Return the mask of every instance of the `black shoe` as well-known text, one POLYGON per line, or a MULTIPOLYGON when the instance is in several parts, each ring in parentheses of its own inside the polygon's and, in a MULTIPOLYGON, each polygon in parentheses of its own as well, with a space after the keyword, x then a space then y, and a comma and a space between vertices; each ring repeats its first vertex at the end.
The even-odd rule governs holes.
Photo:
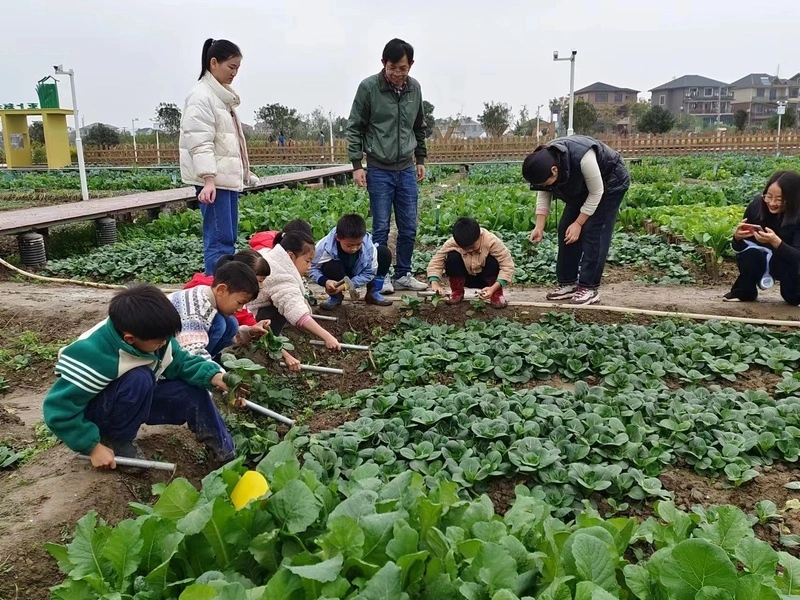
POLYGON ((147 459, 140 447, 132 440, 122 440, 106 438, 101 440, 102 444, 110 448, 114 451, 115 456, 127 458, 132 458, 142 460, 147 460, 147 459))

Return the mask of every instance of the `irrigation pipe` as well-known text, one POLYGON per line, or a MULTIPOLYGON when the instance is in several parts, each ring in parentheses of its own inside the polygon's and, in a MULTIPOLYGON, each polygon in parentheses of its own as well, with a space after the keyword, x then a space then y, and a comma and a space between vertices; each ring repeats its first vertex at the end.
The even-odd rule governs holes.
POLYGON ((249 409, 288 425, 293 427, 295 421, 276 412, 270 410, 260 405, 245 399, 245 404, 249 409))
MULTIPOLYGON (((122 466, 161 470, 174 472, 176 469, 176 464, 164 462, 122 457, 115 457, 116 464, 122 466)), ((76 457, 81 460, 89 461, 91 460, 90 456, 80 454, 76 457)))
MULTIPOLYGON (((125 289, 126 285, 111 284, 91 282, 80 280, 59 278, 47 277, 39 275, 26 271, 15 266, 0 258, 0 265, 5 267, 10 270, 25 277, 39 281, 50 283, 69 285, 74 285, 98 289, 125 289)), ((162 289, 165 294, 168 294, 178 290, 162 289)))
MULTIPOLYGON (((330 374, 344 375, 344 371, 341 369, 318 366, 311 365, 301 364, 299 369, 306 371, 323 373, 330 374)), ((280 364, 281 367, 287 367, 286 363, 282 362, 280 364)))
MULTIPOLYGON (((341 348, 350 350, 367 351, 371 350, 369 346, 349 344, 345 343, 340 343, 341 348)), ((324 346, 324 342, 320 340, 310 340, 310 344, 317 346, 324 346)))
POLYGON ((541 302, 527 302, 511 301, 508 306, 517 307, 528 307, 565 310, 576 309, 592 311, 607 312, 674 318, 679 318, 697 320, 711 320, 730 321, 756 325, 764 325, 780 327, 800 327, 800 321, 785 320, 763 319, 722 315, 713 315, 694 313, 674 312, 622 307, 599 305, 585 305, 557 304, 541 302))
POLYGON ((311 315, 314 320, 321 321, 326 321, 337 322, 338 318, 336 317, 324 315, 315 314, 311 313, 313 314, 311 315))

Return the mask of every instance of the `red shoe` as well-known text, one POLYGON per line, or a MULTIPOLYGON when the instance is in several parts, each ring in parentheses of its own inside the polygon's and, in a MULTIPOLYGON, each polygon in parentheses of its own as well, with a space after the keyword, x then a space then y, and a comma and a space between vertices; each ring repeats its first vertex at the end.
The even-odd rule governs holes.
POLYGON ((504 296, 504 291, 502 287, 492 295, 491 302, 491 306, 496 309, 500 309, 508 307, 508 302, 504 296))
POLYGON ((449 281, 451 289, 451 293, 446 300, 446 303, 451 305, 459 303, 464 299, 466 277, 450 277, 449 281))

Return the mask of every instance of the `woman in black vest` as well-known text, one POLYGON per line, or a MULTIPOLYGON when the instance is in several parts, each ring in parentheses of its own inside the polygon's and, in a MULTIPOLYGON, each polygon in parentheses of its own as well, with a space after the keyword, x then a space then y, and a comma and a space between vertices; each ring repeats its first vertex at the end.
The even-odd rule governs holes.
POLYGON ((538 193, 536 213, 536 225, 530 236, 531 242, 538 243, 542 240, 552 198, 564 200, 565 208, 558 226, 558 239, 559 247, 556 269, 558 287, 547 295, 547 300, 569 300, 571 304, 592 304, 599 301, 599 288, 615 224, 622 200, 630 184, 630 176, 621 155, 602 142, 587 136, 572 136, 557 139, 539 147, 525 159, 522 169, 523 176, 538 193))
POLYGON ((757 195, 747 208, 733 236, 732 248, 737 252, 737 263, 739 275, 730 292, 723 296, 723 301, 756 301, 759 289, 770 288, 775 281, 779 281, 781 297, 790 305, 800 305, 800 174, 794 171, 777 171, 768 181, 762 194, 757 195))

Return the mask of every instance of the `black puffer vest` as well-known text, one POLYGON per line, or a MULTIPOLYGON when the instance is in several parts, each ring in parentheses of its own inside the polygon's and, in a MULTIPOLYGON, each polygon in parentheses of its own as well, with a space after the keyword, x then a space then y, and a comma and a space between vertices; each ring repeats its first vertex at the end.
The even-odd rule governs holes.
POLYGON ((611 194, 618 194, 627 190, 630 184, 630 176, 624 161, 620 154, 605 144, 591 137, 575 135, 567 137, 557 138, 546 145, 557 151, 560 159, 558 179, 551 189, 552 196, 562 200, 567 204, 582 205, 586 201, 589 192, 582 173, 580 165, 582 159, 589 150, 594 149, 602 177, 605 189, 603 198, 611 194))

